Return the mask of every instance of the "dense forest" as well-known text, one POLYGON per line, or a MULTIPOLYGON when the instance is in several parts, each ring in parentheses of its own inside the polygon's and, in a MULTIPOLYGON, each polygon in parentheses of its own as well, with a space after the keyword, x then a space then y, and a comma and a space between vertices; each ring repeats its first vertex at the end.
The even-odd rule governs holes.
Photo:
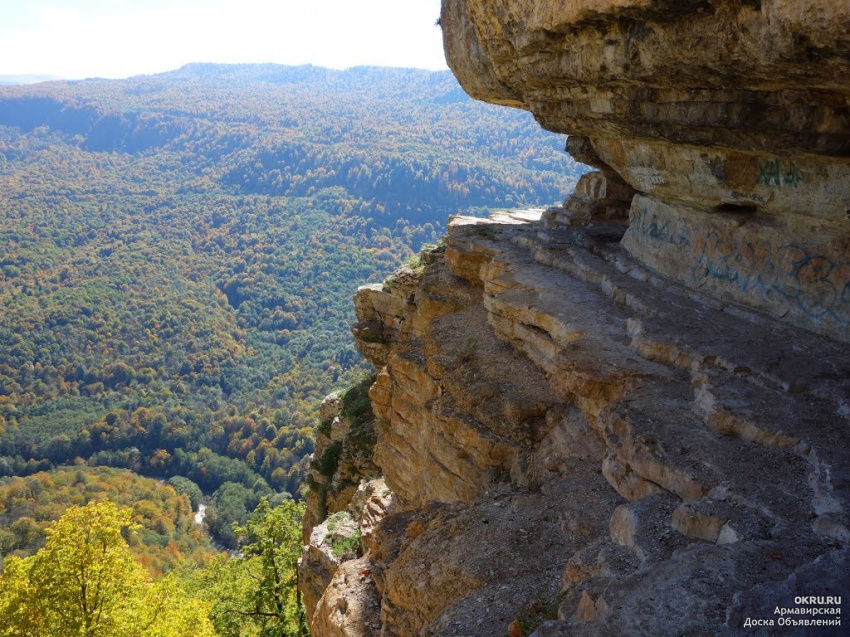
POLYGON ((22 476, 72 462, 119 467, 162 478, 185 476, 210 495, 228 482, 253 492, 255 500, 271 491, 296 493, 310 452, 317 403, 332 387, 348 384, 365 371, 348 335, 352 294, 360 283, 382 279, 422 244, 439 240, 449 214, 509 206, 548 205, 563 200, 580 169, 562 152, 564 139, 542 132, 528 115, 471 101, 447 72, 368 68, 334 71, 312 67, 190 65, 172 73, 110 81, 54 82, 0 89, 0 464, 0 476, 22 476))
POLYGON ((129 508, 134 529, 126 537, 130 549, 140 563, 153 575, 161 575, 174 569, 177 564, 187 559, 203 562, 214 554, 209 539, 195 519, 192 510, 192 496, 181 489, 181 478, 174 478, 175 484, 165 484, 127 471, 102 467, 90 468, 82 466, 61 468, 52 472, 42 472, 23 478, 16 478, 0 486, 0 561, 10 557, 25 557, 42 548, 46 539, 46 531, 69 507, 107 500, 129 508))
MULTIPOLYGON (((312 448, 319 401, 331 390, 361 382, 370 374, 349 337, 356 286, 382 280, 426 243, 439 241, 451 213, 482 214, 494 208, 552 205, 563 201, 582 170, 563 152, 564 138, 542 132, 528 114, 471 101, 448 72, 369 68, 334 71, 310 67, 195 65, 169 73, 118 80, 93 80, 0 87, 0 551, 2 614, 42 622, 25 629, 47 635, 63 617, 33 611, 27 591, 52 590, 61 571, 44 565, 77 558, 72 527, 86 520, 104 529, 100 540, 121 558, 113 564, 133 585, 124 592, 144 607, 170 599, 161 616, 176 618, 190 601, 206 612, 198 630, 224 635, 278 635, 304 632, 293 588, 295 554, 281 537, 298 539, 299 491, 312 448), (283 579, 257 587, 272 560, 283 579), (213 547, 239 549, 241 557, 233 560, 213 547), (202 503, 207 514, 201 526, 193 518, 202 503)), ((117 617, 104 634, 136 634, 133 620, 117 617)), ((148 634, 191 634, 175 620, 148 634)), ((0 635, 29 634, 20 626, 0 623, 0 635)))

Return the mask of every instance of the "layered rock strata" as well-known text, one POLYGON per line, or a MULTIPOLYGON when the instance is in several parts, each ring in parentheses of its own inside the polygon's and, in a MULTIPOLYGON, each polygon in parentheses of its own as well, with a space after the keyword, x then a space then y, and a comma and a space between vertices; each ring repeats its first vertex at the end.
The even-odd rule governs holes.
MULTIPOLYGON (((375 463, 383 474, 386 504, 339 503, 351 525, 370 530, 359 557, 335 564, 315 552, 331 531, 319 526, 304 554, 328 574, 315 589, 314 635, 491 636, 796 634, 802 625, 779 622, 838 620, 850 583, 850 141, 850 6, 845 0, 559 0, 444 0, 441 21, 449 65, 473 97, 532 111, 544 128, 570 134, 566 151, 593 168, 562 208, 452 219, 445 242, 383 284, 362 287, 355 298, 357 347, 379 372, 369 392, 376 420, 375 463)), ((815 634, 842 634, 836 624, 815 634)))
POLYGON ((630 253, 659 273, 725 301, 744 303, 799 326, 850 341, 850 81, 850 5, 844 0, 819 0, 803 3, 786 0, 636 0, 533 2, 526 0, 444 0, 441 20, 448 63, 464 87, 474 98, 531 110, 544 128, 583 138, 568 149, 581 161, 608 168, 641 195, 632 199, 631 222, 623 243, 630 253))
POLYGON ((365 632, 342 628, 343 613, 332 630, 314 629, 316 635, 503 635, 513 622, 527 630, 548 618, 537 634, 736 634, 747 616, 765 616, 807 591, 799 586, 821 572, 820 586, 839 592, 850 580, 835 564, 844 564, 848 540, 848 427, 850 415, 850 347, 735 305, 728 305, 655 275, 622 247, 623 221, 554 228, 533 212, 499 214, 489 220, 454 218, 445 245, 425 254, 419 270, 404 269, 385 285, 363 286, 357 294, 358 334, 371 334, 357 344, 381 369, 370 392, 377 421, 378 439, 374 454, 396 507, 378 523, 356 566, 363 577, 338 569, 328 589, 334 599, 369 599, 355 608, 373 608, 365 632))

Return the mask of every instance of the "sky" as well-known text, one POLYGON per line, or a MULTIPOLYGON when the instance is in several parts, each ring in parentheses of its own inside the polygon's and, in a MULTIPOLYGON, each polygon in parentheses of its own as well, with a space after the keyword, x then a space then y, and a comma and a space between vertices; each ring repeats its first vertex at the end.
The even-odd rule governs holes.
POLYGON ((0 0, 0 75, 48 75, 71 79, 94 77, 117 78, 168 71, 191 62, 310 64, 340 69, 361 65, 395 66, 434 69, 446 69, 440 30, 435 24, 440 12, 440 0, 0 0))

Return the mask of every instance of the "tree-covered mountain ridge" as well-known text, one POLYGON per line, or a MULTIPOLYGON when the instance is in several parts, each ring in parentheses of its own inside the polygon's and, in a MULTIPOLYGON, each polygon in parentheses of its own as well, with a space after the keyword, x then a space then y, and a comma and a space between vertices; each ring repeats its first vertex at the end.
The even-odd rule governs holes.
POLYGON ((364 368, 347 331, 353 320, 350 297, 363 281, 384 278, 424 243, 438 241, 448 214, 504 207, 551 205, 562 200, 582 169, 563 153, 564 138, 541 132, 529 115, 471 101, 448 72, 363 67, 340 71, 307 66, 193 64, 168 73, 117 80, 92 80, 0 87, 0 346, 0 475, 23 475, 73 461, 122 467, 161 477, 186 475, 210 494, 230 481, 254 490, 258 479, 277 490, 297 491, 310 450, 318 400, 334 387, 350 383, 364 368))
POLYGON ((531 119, 503 109, 472 102, 448 72, 363 66, 341 71, 311 66, 189 64, 175 71, 120 80, 91 80, 43 83, 0 88, 0 123, 30 131, 43 125, 71 136, 85 150, 138 152, 161 147, 188 136, 197 141, 222 136, 221 126, 229 127, 216 146, 192 149, 223 154, 261 139, 262 150, 274 149, 274 141, 307 142, 347 149, 372 150, 388 154, 425 152, 430 159, 446 151, 445 163, 462 162, 484 150, 490 159, 511 159, 523 167, 573 174, 576 164, 562 152, 562 138, 540 133, 531 119), (483 117, 501 120, 504 130, 485 131, 481 126, 483 117), (472 154, 461 152, 465 143, 473 143, 472 154))
MULTIPOLYGON (((141 607, 155 605, 176 581, 191 597, 202 598, 217 634, 302 634, 293 576, 302 507, 296 504, 313 447, 319 400, 332 389, 349 385, 368 372, 351 340, 352 295, 364 281, 383 279, 427 243, 440 240, 449 214, 560 203, 582 170, 563 153, 564 138, 541 132, 529 115, 472 102, 447 72, 370 68, 335 71, 313 67, 196 65, 154 76, 0 87, 0 495, 5 494, 0 532, 9 571, 0 580, 8 626, 0 622, 0 634, 19 634, 21 617, 32 622, 30 587, 52 586, 61 569, 41 568, 79 539, 68 519, 100 519, 110 530, 110 551, 140 553, 156 573, 183 564, 166 579, 153 581, 122 562, 139 581, 132 591, 141 607), (247 559, 208 556, 184 502, 170 515, 148 493, 153 485, 119 468, 165 481, 195 507, 204 497, 205 524, 217 541, 242 551, 247 559), (126 524, 129 515, 153 526, 138 546, 126 524), (270 559, 282 577, 256 585, 270 559), (292 541, 259 541, 295 529, 292 541), (131 513, 112 511, 102 497, 131 508, 131 513), (132 491, 126 502, 111 494, 132 491)), ((46 635, 55 618, 47 612, 30 632, 46 635)))

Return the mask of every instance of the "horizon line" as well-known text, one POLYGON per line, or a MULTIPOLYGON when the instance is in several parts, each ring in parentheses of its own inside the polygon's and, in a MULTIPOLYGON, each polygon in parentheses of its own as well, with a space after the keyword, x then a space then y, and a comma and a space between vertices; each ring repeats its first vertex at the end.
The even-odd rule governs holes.
POLYGON ((143 77, 152 77, 176 72, 194 66, 227 67, 250 67, 271 66, 291 68, 310 68, 338 72, 344 72, 356 69, 366 69, 370 68, 421 71, 431 73, 451 72, 448 66, 440 69, 432 69, 420 67, 396 66, 377 64, 358 64, 341 68, 325 66, 311 63, 293 64, 274 62, 204 62, 196 61, 186 63, 170 69, 148 73, 139 73, 118 77, 92 76, 61 76, 48 73, 0 73, 0 85, 23 85, 50 82, 69 82, 103 80, 119 81, 143 77))

